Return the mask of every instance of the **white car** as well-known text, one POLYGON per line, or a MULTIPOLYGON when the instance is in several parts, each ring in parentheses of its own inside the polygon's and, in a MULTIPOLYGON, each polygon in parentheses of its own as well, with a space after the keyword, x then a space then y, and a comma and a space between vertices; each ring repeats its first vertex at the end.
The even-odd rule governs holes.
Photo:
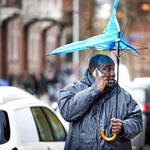
POLYGON ((0 142, 0 149, 3 150, 63 150, 64 148, 66 136, 67 135, 66 131, 64 127, 54 112, 50 107, 50 106, 39 100, 30 94, 18 88, 14 87, 10 87, 6 86, 8 87, 0 87, 0 142))
POLYGON ((133 83, 129 83, 131 84, 128 84, 128 86, 124 87, 132 96, 133 99, 138 103, 140 107, 142 112, 143 124, 143 131, 141 133, 131 140, 132 145, 133 149, 133 150, 135 149, 136 150, 140 150, 144 149, 144 148, 146 137, 145 138, 146 133, 147 121, 148 119, 145 113, 145 109, 143 104, 145 104, 144 101, 146 99, 146 95, 145 91, 142 87, 137 85, 138 84, 133 83))
MULTIPOLYGON (((145 114, 143 113, 142 113, 143 123, 143 131, 134 138, 131 140, 131 142, 133 150, 143 150, 144 148, 145 143, 145 139, 146 125, 147 119, 145 114)), ((141 107, 142 112, 143 112, 143 109, 141 104, 138 105, 141 107)))

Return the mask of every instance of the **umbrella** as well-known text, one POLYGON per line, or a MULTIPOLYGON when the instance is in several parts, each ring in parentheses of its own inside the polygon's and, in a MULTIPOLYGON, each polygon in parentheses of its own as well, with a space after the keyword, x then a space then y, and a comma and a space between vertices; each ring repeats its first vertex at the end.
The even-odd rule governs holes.
POLYGON ((125 49, 133 51, 136 53, 140 54, 136 49, 127 42, 123 35, 120 31, 120 29, 118 21, 116 17, 116 9, 118 5, 119 1, 120 0, 116 0, 114 4, 113 9, 112 15, 108 23, 106 29, 105 27, 104 31, 102 35, 95 36, 83 41, 77 42, 76 42, 62 46, 56 49, 49 54, 47 54, 47 56, 52 55, 56 55, 60 54, 69 53, 86 49, 91 48, 95 48, 100 51, 104 50, 102 49, 108 49, 110 53, 114 46, 117 48, 119 43, 119 50, 123 50, 121 51, 125 52, 125 49))
MULTIPOLYGON (((48 56, 51 55, 55 55, 69 53, 86 49, 91 48, 95 48, 100 51, 105 50, 103 49, 108 49, 110 53, 116 46, 117 54, 117 85, 118 85, 119 67, 119 60, 120 54, 119 56, 120 51, 127 52, 126 50, 129 50, 134 52, 138 54, 140 54, 136 49, 127 42, 123 35, 120 31, 120 27, 118 21, 116 17, 116 11, 119 1, 120 0, 115 0, 114 4, 113 9, 112 15, 105 29, 104 30, 102 35, 99 35, 95 36, 83 41, 76 42, 62 46, 56 49, 49 54, 47 54, 48 56)), ((109 138, 105 137, 104 132, 106 130, 102 129, 101 132, 101 136, 107 141, 111 141, 115 139, 117 135, 115 132, 111 138, 109 138)), ((116 117, 117 119, 117 115, 118 97, 118 88, 117 86, 116 103, 116 117)))

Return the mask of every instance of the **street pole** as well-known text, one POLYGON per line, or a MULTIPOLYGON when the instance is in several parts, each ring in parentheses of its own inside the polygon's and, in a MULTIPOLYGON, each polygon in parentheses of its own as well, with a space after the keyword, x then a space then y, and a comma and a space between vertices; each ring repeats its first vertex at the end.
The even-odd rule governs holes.
MULTIPOLYGON (((73 0, 73 42, 75 42, 79 41, 79 0, 73 0)), ((79 63, 79 51, 77 51, 73 53, 73 64, 77 67, 79 63)))

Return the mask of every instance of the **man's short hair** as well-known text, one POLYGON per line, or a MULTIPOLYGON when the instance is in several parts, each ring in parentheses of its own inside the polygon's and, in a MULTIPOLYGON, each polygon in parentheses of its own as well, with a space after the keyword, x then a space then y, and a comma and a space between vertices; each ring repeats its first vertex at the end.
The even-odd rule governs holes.
POLYGON ((90 60, 89 65, 89 69, 96 68, 98 67, 98 65, 104 64, 109 62, 110 63, 114 64, 114 62, 109 56, 100 54, 96 54, 98 55, 94 55, 90 60))

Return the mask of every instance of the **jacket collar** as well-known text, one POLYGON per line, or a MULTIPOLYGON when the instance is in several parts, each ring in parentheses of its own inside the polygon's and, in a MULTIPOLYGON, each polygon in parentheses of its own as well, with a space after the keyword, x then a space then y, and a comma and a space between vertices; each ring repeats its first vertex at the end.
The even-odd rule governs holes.
POLYGON ((118 93, 122 92, 121 91, 121 89, 119 85, 117 86, 117 82, 115 79, 114 86, 111 88, 106 89, 103 91, 104 95, 104 99, 106 100, 113 96, 117 94, 117 88, 118 86, 118 93))

